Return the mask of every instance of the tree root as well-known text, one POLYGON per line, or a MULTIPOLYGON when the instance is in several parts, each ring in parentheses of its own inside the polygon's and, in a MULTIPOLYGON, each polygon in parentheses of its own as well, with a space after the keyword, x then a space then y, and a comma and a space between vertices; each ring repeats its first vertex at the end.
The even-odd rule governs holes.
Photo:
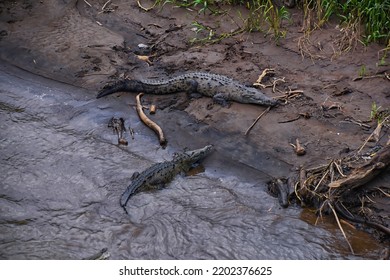
POLYGON ((167 141, 162 130, 160 126, 159 126, 154 122, 146 116, 146 115, 143 111, 143 107, 141 103, 141 98, 143 95, 143 93, 141 93, 136 96, 136 103, 137 101, 136 108, 137 112, 141 121, 154 131, 158 136, 160 145, 163 147, 165 147, 167 143, 167 141))

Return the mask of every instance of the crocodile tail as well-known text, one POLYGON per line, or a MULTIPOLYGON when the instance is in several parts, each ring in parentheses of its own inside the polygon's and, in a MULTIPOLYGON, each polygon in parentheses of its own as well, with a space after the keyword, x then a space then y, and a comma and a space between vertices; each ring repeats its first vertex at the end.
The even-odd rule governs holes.
POLYGON ((120 205, 123 207, 125 207, 128 201, 132 195, 136 192, 137 188, 137 187, 132 184, 128 186, 126 190, 122 195, 120 199, 120 205))
POLYGON ((126 91, 127 92, 142 92, 143 88, 142 83, 136 80, 121 80, 113 84, 104 86, 99 92, 96 98, 98 99, 105 96, 112 94, 116 92, 126 91))

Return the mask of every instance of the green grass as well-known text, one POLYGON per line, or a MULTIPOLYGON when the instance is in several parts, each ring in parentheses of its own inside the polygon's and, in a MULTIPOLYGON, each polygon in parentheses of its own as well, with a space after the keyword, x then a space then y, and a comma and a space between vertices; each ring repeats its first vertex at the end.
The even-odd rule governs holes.
POLYGON ((380 43, 380 41, 385 42, 390 38, 390 0, 349 0, 344 3, 341 7, 341 11, 339 14, 343 21, 347 23, 357 19, 360 23, 364 25, 365 29, 364 39, 367 43, 375 41, 380 43))
POLYGON ((386 43, 390 38, 390 0, 346 0, 342 1, 338 0, 303 0, 303 4, 302 7, 306 15, 308 11, 315 11, 316 15, 317 25, 320 27, 325 23, 333 16, 347 27, 356 24, 364 26, 364 34, 362 34, 362 38, 365 43, 376 42, 386 43))
POLYGON ((359 77, 364 78, 362 77, 366 76, 367 72, 366 67, 365 65, 362 65, 359 70, 359 77))
MULTIPOLYGON (((267 34, 271 34, 277 39, 284 37, 287 31, 282 28, 282 20, 289 20, 289 13, 285 7, 276 7, 271 0, 164 0, 157 0, 157 4, 164 5, 169 2, 175 6, 197 10, 199 14, 208 12, 212 15, 219 14, 225 14, 227 11, 221 9, 219 4, 223 4, 227 9, 227 6, 235 6, 239 5, 248 8, 248 16, 244 17, 241 13, 240 16, 244 24, 240 31, 235 30, 232 34, 223 33, 225 34, 216 35, 213 30, 210 30, 206 27, 198 25, 196 30, 203 31, 207 30, 209 32, 207 36, 199 40, 195 39, 192 41, 199 41, 206 42, 208 37, 210 42, 216 42, 224 38, 230 37, 233 33, 236 34, 245 31, 251 32, 256 31, 264 32, 267 34)), ((196 25, 200 23, 196 22, 193 24, 196 25)))
MULTIPOLYGON (((378 42, 386 44, 390 38, 390 0, 302 0, 298 1, 298 8, 303 9, 303 20, 304 28, 313 29, 320 28, 332 18, 336 20, 346 28, 356 28, 356 26, 364 26, 364 32, 361 36, 361 41, 367 44, 371 42, 378 42)), ((284 7, 277 7, 272 0, 164 0, 155 0, 160 5, 170 3, 176 6, 193 9, 203 14, 210 13, 211 15, 224 13, 220 4, 234 6, 240 5, 246 7, 249 11, 247 16, 242 18, 244 24, 243 29, 246 31, 258 31, 273 35, 277 39, 285 37, 287 31, 283 27, 283 22, 289 19, 289 10, 284 7)))
POLYGON ((246 6, 249 10, 249 16, 244 20, 245 24, 245 30, 250 31, 264 31, 262 26, 266 26, 267 30, 266 31, 267 34, 272 34, 276 40, 285 37, 287 31, 282 27, 283 20, 289 20, 289 13, 285 7, 283 6, 279 8, 273 4, 272 0, 267 0, 263 1, 257 0, 259 1, 246 1, 246 6))
POLYGON ((390 52, 390 39, 389 39, 386 47, 378 52, 378 56, 380 57, 378 64, 378 66, 386 66, 387 64, 386 60, 388 55, 388 52, 390 52))

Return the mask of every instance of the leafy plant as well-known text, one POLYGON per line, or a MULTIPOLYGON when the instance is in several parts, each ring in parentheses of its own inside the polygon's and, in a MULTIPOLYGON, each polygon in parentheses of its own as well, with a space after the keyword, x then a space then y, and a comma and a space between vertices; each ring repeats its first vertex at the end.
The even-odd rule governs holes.
POLYGON ((366 66, 364 65, 362 65, 359 70, 359 77, 364 77, 366 74, 366 66))
POLYGON ((343 15, 341 15, 345 21, 350 21, 354 18, 358 18, 365 27, 366 34, 365 35, 365 39, 367 43, 374 41, 379 41, 390 38, 390 0, 348 0, 342 5, 343 15))
POLYGON ((211 41, 213 38, 215 34, 212 28, 206 26, 202 24, 197 21, 195 21, 191 24, 194 26, 192 30, 194 30, 196 34, 206 31, 208 32, 208 34, 207 36, 202 38, 203 39, 193 38, 191 41, 191 43, 193 43, 197 41, 211 41))
POLYGON ((250 32, 253 31, 262 31, 263 26, 268 26, 268 33, 272 32, 275 38, 278 39, 286 36, 286 30, 282 30, 282 20, 289 20, 289 13, 285 7, 283 6, 279 8, 275 6, 271 0, 267 0, 263 1, 258 0, 256 1, 247 1, 246 6, 250 11, 249 17, 245 21, 245 29, 250 32))
POLYGON ((376 102, 373 102, 371 106, 370 119, 371 120, 377 119, 379 109, 381 108, 377 106, 376 102))

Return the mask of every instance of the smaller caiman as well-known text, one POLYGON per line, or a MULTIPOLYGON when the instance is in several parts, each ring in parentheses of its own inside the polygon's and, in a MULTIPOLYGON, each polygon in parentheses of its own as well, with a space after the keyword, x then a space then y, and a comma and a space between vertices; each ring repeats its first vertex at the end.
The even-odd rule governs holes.
POLYGON ((142 189, 161 188, 168 183, 178 174, 182 172, 188 172, 191 168, 195 164, 207 156, 212 151, 213 147, 211 144, 200 149, 181 153, 174 156, 173 160, 164 162, 157 163, 140 173, 137 172, 133 174, 131 183, 122 195, 120 200, 120 204, 127 213, 126 204, 132 195, 142 190, 142 189))
POLYGON ((291 179, 280 179, 278 178, 268 182, 268 192, 273 196, 278 197, 279 203, 283 208, 287 208, 289 206, 289 202, 290 190, 293 183, 291 179))
POLYGON ((107 85, 98 93, 97 98, 109 95, 113 93, 122 91, 129 92, 142 92, 148 94, 162 95, 180 92, 186 92, 190 94, 199 94, 213 98, 214 102, 226 106, 230 100, 241 103, 246 103, 269 106, 278 105, 278 101, 267 96, 257 89, 252 87, 246 86, 228 77, 222 75, 200 72, 191 72, 170 79, 162 80, 151 80, 147 79, 139 80, 134 80, 126 79, 115 82, 117 83, 107 85))

